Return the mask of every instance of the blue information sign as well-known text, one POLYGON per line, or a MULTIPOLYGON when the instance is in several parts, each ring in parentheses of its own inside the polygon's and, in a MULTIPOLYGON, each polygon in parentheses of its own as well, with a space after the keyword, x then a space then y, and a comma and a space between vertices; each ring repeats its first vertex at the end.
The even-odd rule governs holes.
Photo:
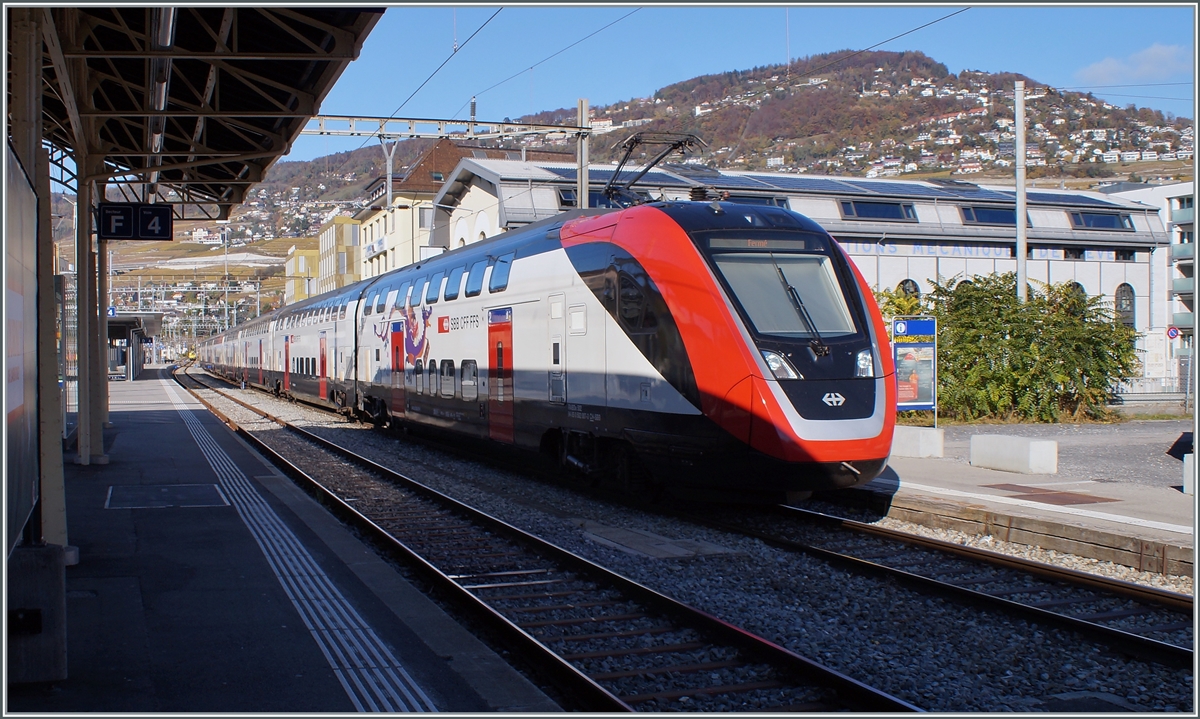
POLYGON ((903 337, 920 336, 931 336, 936 335, 936 320, 933 318, 899 318, 893 320, 893 336, 897 338, 903 337))

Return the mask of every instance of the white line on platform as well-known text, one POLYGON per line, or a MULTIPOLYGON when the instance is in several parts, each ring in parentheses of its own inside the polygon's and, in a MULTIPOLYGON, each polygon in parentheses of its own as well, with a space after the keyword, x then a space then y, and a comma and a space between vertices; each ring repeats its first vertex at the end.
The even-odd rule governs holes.
POLYGON ((1092 480, 1077 480, 1076 481, 1037 483, 1022 483, 1021 486, 1034 487, 1063 486, 1069 485, 1090 484, 1095 484, 1096 482, 1092 480))
POLYGON ((175 390, 170 380, 160 380, 170 399, 250 532, 260 547, 268 563, 357 710, 361 712, 416 712, 437 711, 437 707, 317 563, 300 540, 274 511, 232 459, 216 441, 175 390))
POLYGON ((1070 507, 1059 506, 1001 496, 980 494, 913 483, 901 480, 899 488, 948 496, 982 500, 1031 508, 1041 511, 1055 512, 1114 522, 1129 525, 1138 526, 1176 533, 1193 535, 1193 527, 1166 523, 1070 507))

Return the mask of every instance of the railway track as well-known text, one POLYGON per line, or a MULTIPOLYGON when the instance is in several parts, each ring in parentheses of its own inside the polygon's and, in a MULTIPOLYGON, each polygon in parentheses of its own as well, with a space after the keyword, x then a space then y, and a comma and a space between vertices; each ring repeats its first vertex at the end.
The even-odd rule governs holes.
POLYGON ((689 513, 676 515, 712 528, 750 535, 778 548, 809 554, 858 572, 890 577, 925 592, 931 592, 976 606, 996 608, 1039 623, 1072 630, 1130 656, 1174 667, 1193 667, 1193 597, 988 551, 918 536, 782 504, 769 512, 706 514, 689 513))
POLYGON ((518 650, 583 711, 921 711, 915 706, 639 584, 463 504, 222 392, 224 398, 279 426, 266 440, 239 426, 192 389, 197 385, 215 391, 191 374, 177 373, 176 379, 213 412, 345 520, 354 524, 480 621, 509 648, 518 650))

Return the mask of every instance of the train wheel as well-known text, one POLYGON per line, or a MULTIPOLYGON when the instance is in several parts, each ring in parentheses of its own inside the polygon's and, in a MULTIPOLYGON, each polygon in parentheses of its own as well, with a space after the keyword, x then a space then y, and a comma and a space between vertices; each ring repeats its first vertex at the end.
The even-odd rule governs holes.
POLYGON ((663 488, 644 467, 634 451, 628 444, 620 443, 615 446, 613 450, 615 469, 615 482, 618 489, 639 504, 655 504, 661 497, 663 488))

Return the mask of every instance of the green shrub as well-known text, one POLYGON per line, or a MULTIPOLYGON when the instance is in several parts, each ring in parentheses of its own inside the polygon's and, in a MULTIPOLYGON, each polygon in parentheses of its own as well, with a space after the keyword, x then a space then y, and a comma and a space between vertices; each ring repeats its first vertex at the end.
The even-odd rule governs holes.
POLYGON ((994 419, 1055 422, 1062 419, 1105 418, 1110 388, 1120 380, 1133 376, 1138 367, 1134 346, 1137 333, 1116 321, 1114 313, 1101 296, 1088 296, 1071 283, 1051 285, 1033 281, 1024 304, 1017 301, 1015 273, 973 277, 969 282, 933 282, 934 290, 921 298, 917 308, 903 293, 881 292, 879 299, 885 315, 928 313, 938 319, 938 412, 960 420, 994 419))

